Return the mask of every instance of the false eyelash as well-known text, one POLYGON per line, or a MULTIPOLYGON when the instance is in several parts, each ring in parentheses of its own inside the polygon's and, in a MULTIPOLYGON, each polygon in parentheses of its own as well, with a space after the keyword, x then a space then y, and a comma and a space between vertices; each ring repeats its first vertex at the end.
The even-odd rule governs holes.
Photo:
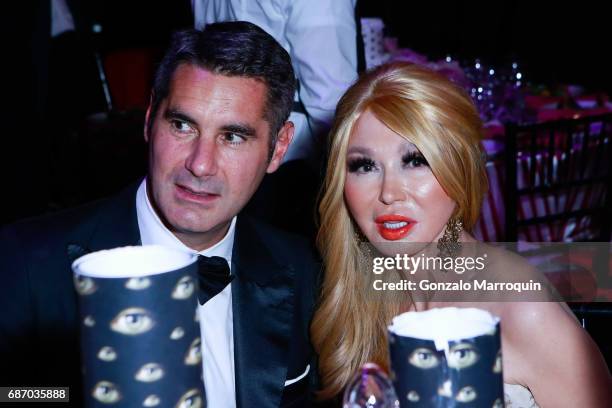
POLYGON ((368 158, 364 157, 361 157, 350 160, 348 164, 348 171, 352 173, 359 171, 361 168, 365 166, 374 167, 375 165, 374 161, 368 158))
POLYGON ((421 165, 429 166, 427 161, 423 155, 418 151, 411 151, 402 157, 402 161, 404 165, 410 164, 412 162, 416 160, 421 165))

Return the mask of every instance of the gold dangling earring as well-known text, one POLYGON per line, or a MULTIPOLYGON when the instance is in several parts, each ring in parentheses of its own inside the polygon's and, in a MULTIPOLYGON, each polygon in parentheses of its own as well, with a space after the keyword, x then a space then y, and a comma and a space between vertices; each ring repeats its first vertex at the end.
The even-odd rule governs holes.
POLYGON ((453 218, 451 218, 447 223, 443 234, 438 241, 437 247, 440 252, 439 255, 441 257, 454 257, 462 248, 459 239, 460 234, 463 229, 463 225, 461 220, 453 218))

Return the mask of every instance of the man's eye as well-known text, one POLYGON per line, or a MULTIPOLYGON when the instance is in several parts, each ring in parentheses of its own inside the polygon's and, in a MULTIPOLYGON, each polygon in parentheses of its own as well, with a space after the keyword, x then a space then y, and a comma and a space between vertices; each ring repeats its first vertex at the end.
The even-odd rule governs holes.
POLYGON ((238 144, 243 142, 247 139, 245 137, 239 134, 231 132, 227 132, 223 136, 224 141, 228 142, 231 144, 238 144))
POLYGON ((189 133, 193 131, 193 129, 187 122, 180 120, 171 120, 171 124, 172 128, 181 133, 189 133))

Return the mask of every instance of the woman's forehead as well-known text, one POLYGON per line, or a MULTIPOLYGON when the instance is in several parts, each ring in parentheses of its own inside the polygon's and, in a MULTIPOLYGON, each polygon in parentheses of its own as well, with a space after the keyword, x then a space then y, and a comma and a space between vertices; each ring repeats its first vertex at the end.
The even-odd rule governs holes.
POLYGON ((376 150, 381 150, 381 148, 389 148, 394 151, 396 150, 400 152, 418 150, 417 146, 407 138, 397 133, 388 127, 367 110, 358 120, 353 128, 348 141, 347 153, 370 153, 376 150))

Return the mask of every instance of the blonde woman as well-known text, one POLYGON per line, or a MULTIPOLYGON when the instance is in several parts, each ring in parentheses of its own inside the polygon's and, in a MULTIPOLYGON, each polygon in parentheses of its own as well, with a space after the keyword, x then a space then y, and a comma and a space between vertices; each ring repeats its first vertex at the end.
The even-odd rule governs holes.
MULTIPOLYGON (((372 361, 388 369, 386 329, 393 316, 405 311, 450 305, 436 302, 420 303, 399 291, 400 301, 374 300, 363 290, 362 279, 369 274, 359 242, 366 239, 380 252, 388 251, 387 243, 441 243, 442 248, 476 240, 469 234, 476 221, 487 184, 483 155, 480 144, 482 127, 477 111, 467 95, 448 80, 426 69, 402 62, 381 67, 361 77, 340 100, 331 137, 330 154, 322 198, 319 209, 321 220, 318 243, 326 268, 321 297, 311 328, 314 345, 320 357, 319 366, 322 382, 321 399, 337 399, 355 371, 365 362, 372 361)), ((507 396, 518 407, 520 403, 537 404, 543 407, 604 407, 612 401, 610 374, 598 349, 564 304, 552 302, 490 302, 476 305, 501 317, 504 377, 507 396)), ((497 270, 507 273, 517 266, 516 256, 499 252, 497 270)))

